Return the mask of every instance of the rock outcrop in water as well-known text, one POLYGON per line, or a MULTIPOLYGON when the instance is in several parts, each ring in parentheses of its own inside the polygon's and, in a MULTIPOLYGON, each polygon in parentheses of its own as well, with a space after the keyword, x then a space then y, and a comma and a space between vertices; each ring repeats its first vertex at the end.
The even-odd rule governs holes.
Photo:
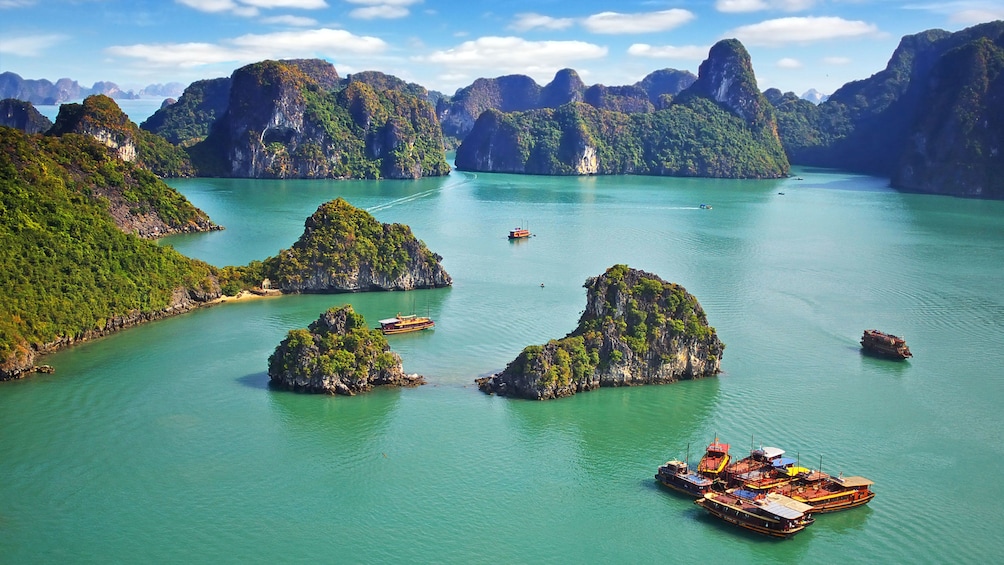
POLYGON ((477 380, 478 387, 486 393, 537 400, 557 398, 602 387, 660 384, 715 375, 719 372, 724 347, 697 300, 681 286, 663 281, 658 276, 616 264, 600 276, 586 280, 587 304, 576 329, 564 338, 525 348, 502 372, 477 380))
POLYGON ((408 375, 403 372, 401 357, 390 351, 387 341, 378 330, 368 329, 362 316, 355 313, 350 305, 331 308, 305 329, 291 330, 269 358, 268 372, 271 386, 302 392, 334 394, 351 396, 371 390, 374 386, 413 386, 425 384, 424 378, 418 374, 408 375))
POLYGON ((264 260, 264 272, 271 280, 272 286, 285 292, 326 293, 378 290, 405 290, 451 286, 452 280, 441 264, 442 257, 432 252, 404 224, 382 224, 365 211, 354 207, 340 198, 324 204, 305 222, 305 231, 291 249, 281 250, 277 256, 264 260))

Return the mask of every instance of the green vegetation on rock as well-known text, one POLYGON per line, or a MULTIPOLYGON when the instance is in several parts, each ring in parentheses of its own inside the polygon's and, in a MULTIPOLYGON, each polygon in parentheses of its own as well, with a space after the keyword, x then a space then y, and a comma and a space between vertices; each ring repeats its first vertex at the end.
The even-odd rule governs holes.
POLYGON ((105 147, 88 137, 70 133, 59 137, 31 136, 10 128, 0 127, 0 263, 0 284, 5 298, 0 303, 0 376, 11 376, 30 367, 35 351, 48 344, 72 341, 125 322, 120 319, 154 314, 194 298, 208 298, 217 294, 213 267, 120 230, 110 213, 107 194, 118 194, 139 206, 163 207, 165 216, 180 224, 199 211, 147 171, 114 158, 105 147))

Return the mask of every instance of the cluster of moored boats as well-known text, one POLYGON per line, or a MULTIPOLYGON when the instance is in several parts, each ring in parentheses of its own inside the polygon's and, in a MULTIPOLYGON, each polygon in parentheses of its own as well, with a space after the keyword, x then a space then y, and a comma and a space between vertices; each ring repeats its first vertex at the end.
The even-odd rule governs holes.
POLYGON ((659 467, 656 478, 663 485, 696 498, 695 503, 716 517, 733 524, 768 536, 788 538, 803 530, 814 522, 814 514, 850 509, 868 503, 876 494, 869 488, 874 481, 858 476, 834 476, 799 466, 797 460, 785 456, 785 451, 775 447, 762 447, 751 450, 749 456, 736 460, 731 459, 729 444, 721 443, 717 438, 708 446, 695 471, 691 470, 687 461, 672 460, 659 467))

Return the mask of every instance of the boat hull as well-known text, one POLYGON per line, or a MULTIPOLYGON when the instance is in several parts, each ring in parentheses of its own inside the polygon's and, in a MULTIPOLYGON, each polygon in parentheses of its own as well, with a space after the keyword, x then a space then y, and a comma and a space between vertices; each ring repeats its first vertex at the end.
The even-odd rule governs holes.
POLYGON ((865 494, 853 495, 842 494, 837 497, 823 498, 815 499, 801 496, 796 492, 787 495, 793 499, 808 504, 813 507, 813 514, 834 512, 850 509, 865 505, 875 497, 876 493, 869 490, 865 494))
POLYGON ((711 490, 713 483, 709 481, 707 484, 699 484, 688 480, 684 477, 662 473, 658 473, 654 476, 658 482, 664 486, 686 495, 696 498, 702 497, 711 490))
POLYGON ((694 501, 712 515, 728 523, 766 536, 784 539, 789 538, 804 530, 807 525, 811 524, 811 520, 806 524, 797 524, 784 528, 777 522, 760 516, 748 516, 730 507, 718 504, 705 498, 694 501), (760 524, 771 524, 766 526, 760 524))
POLYGON ((387 328, 381 328, 382 333, 385 335, 390 335, 415 332, 433 328, 435 324, 431 321, 427 323, 415 324, 406 326, 387 328))

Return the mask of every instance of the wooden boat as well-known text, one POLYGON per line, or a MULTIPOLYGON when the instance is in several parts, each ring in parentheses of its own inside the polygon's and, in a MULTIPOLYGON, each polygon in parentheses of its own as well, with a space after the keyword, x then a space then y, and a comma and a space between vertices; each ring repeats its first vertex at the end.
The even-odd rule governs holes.
POLYGON ((778 491, 797 501, 810 505, 815 513, 823 513, 849 509, 866 504, 875 497, 875 493, 869 488, 874 482, 866 478, 858 476, 844 477, 833 477, 820 471, 814 471, 796 479, 778 491))
POLYGON ((878 330, 865 330, 861 339, 861 346, 865 351, 879 356, 900 360, 913 357, 904 339, 894 335, 885 333, 878 330))
POLYGON ((730 462, 726 467, 723 473, 725 479, 729 486, 740 486, 740 478, 744 476, 748 476, 753 473, 770 469, 774 461, 779 459, 784 455, 785 451, 779 448, 773 447, 762 447, 751 450, 750 455, 744 458, 730 462))
POLYGON ((811 515, 812 507, 778 493, 761 493, 740 489, 730 489, 725 492, 709 492, 694 502, 711 514, 725 521, 746 529, 765 535, 782 538, 788 538, 803 530, 815 521, 811 515))
POLYGON ((403 315, 398 313, 397 317, 379 320, 379 328, 384 335, 406 333, 433 328, 435 324, 431 318, 414 315, 403 315))
POLYGON ((663 485, 682 493, 695 497, 701 497, 711 490, 714 481, 704 476, 690 471, 688 463, 676 460, 672 460, 659 467, 655 478, 663 485))
POLYGON ((508 239, 512 240, 516 239, 529 238, 531 234, 528 229, 517 227, 509 231, 508 239))
POLYGON ((803 467, 797 467, 795 459, 780 457, 772 460, 770 466, 732 477, 732 483, 737 484, 747 490, 765 491, 775 490, 791 482, 801 473, 806 473, 810 470, 803 467))
POLYGON ((729 462, 730 458, 729 453, 729 444, 720 443, 716 437, 715 440, 707 447, 705 455, 701 459, 698 465, 698 473, 713 479, 718 478, 729 462))

